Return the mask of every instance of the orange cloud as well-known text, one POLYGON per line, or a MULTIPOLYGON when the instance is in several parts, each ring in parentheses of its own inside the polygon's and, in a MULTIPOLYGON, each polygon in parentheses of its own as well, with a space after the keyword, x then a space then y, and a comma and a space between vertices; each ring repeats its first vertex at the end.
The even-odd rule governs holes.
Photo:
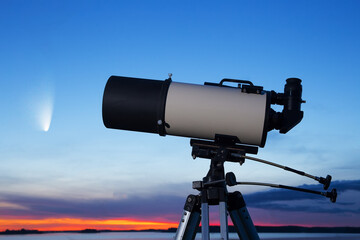
POLYGON ((160 222, 144 221, 132 219, 107 219, 103 220, 95 219, 64 218, 63 218, 50 218, 46 219, 0 219, 0 231, 3 231, 7 229, 19 229, 23 228, 28 229, 35 229, 43 231, 50 231, 73 230, 80 230, 88 228, 105 230, 132 230, 155 229, 165 229, 178 226, 178 223, 164 222, 160 222))

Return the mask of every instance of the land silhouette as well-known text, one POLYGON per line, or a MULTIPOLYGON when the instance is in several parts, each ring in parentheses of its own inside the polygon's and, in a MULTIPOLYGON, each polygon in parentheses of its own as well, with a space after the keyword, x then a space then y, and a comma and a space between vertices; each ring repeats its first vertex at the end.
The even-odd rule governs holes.
MULTIPOLYGON (((257 231, 260 233, 360 233, 360 227, 313 227, 291 226, 256 226, 257 231)), ((177 229, 175 228, 169 228, 167 229, 157 229, 135 230, 106 230, 88 229, 69 231, 42 231, 29 229, 11 230, 8 229, 0 233, 0 235, 11 235, 34 234, 59 233, 90 233, 113 232, 173 232, 175 233, 177 229)), ((220 232, 220 226, 210 226, 210 232, 220 232)), ((234 226, 229 225, 229 232, 236 232, 234 226)), ((199 232, 201 231, 201 227, 199 227, 199 232)))

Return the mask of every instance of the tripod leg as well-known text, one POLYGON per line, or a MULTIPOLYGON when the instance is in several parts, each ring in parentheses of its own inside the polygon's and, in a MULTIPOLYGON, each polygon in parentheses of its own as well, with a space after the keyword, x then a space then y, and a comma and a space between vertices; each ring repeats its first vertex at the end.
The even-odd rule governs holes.
POLYGON ((228 196, 228 203, 229 205, 228 210, 233 223, 236 230, 241 240, 260 240, 258 234, 250 216, 247 210, 245 202, 240 192, 233 192, 235 193, 230 193, 228 196))
POLYGON ((201 230, 202 236, 202 240, 209 240, 210 238, 209 220, 209 209, 208 204, 209 203, 205 202, 201 204, 201 223, 202 225, 201 230))
POLYGON ((224 240, 228 240, 228 228, 227 211, 227 206, 226 202, 219 202, 219 206, 220 220, 220 229, 221 239, 224 240))
POLYGON ((177 240, 191 240, 195 239, 195 236, 199 227, 201 215, 200 217, 200 200, 198 196, 193 195, 189 195, 186 200, 184 207, 184 211, 181 219, 174 239, 177 240))

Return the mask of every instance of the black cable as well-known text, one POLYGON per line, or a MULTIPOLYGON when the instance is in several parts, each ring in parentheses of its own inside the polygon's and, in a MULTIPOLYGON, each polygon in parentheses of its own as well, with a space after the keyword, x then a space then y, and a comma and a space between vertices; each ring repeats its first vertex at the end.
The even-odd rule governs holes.
POLYGON ((336 203, 337 193, 336 189, 332 189, 331 192, 324 192, 316 191, 308 189, 301 188, 288 186, 284 185, 276 184, 265 183, 257 182, 236 182, 237 185, 250 185, 267 186, 275 188, 279 188, 297 191, 315 194, 324 196, 328 198, 330 198, 331 202, 336 203))
POLYGON ((315 180, 324 185, 323 187, 326 191, 330 185, 332 177, 329 175, 328 174, 326 178, 314 176, 304 172, 282 165, 268 161, 258 158, 243 155, 242 157, 246 159, 247 159, 259 162, 273 166, 283 169, 283 170, 292 172, 306 177, 311 178, 315 180))

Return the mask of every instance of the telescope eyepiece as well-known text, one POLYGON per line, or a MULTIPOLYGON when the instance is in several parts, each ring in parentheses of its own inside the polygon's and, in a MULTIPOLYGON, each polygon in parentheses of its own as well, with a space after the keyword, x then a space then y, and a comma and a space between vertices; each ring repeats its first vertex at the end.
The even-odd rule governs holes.
POLYGON ((302 89, 301 80, 297 78, 289 78, 285 81, 287 82, 285 85, 284 92, 285 102, 284 106, 284 110, 292 111, 292 110, 296 111, 300 111, 301 110, 302 96, 302 89))
POLYGON ((301 111, 301 104, 306 102, 302 100, 302 90, 301 79, 297 78, 288 78, 285 85, 284 89, 284 93, 277 93, 274 91, 270 91, 271 97, 271 104, 275 104, 284 106, 282 112, 276 112, 271 109, 269 119, 268 131, 275 129, 279 130, 280 133, 286 133, 295 126, 302 120, 303 116, 303 111, 301 111))

